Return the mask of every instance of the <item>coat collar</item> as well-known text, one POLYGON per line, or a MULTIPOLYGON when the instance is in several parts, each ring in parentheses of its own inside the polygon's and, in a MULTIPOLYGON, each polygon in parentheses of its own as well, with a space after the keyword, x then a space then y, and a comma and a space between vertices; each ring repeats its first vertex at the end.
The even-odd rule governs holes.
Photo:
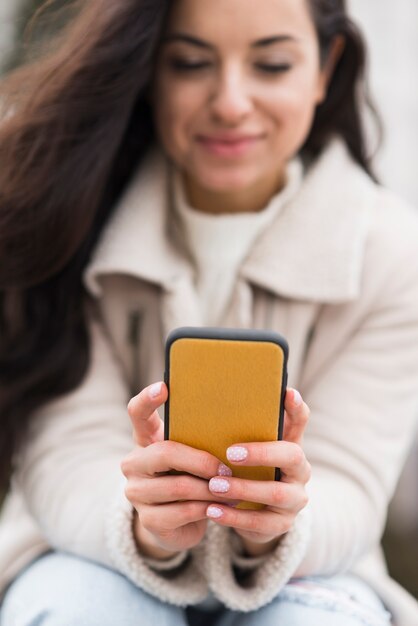
MULTIPOLYGON (((368 233, 375 186, 361 168, 354 163, 341 140, 334 140, 307 172, 300 191, 283 209, 276 220, 258 240, 241 268, 240 274, 243 279, 267 289, 280 296, 322 302, 341 302, 355 299, 359 296, 366 239, 368 233)), ((100 278, 108 274, 127 274, 161 286, 170 292, 183 275, 192 271, 188 259, 173 243, 168 217, 170 209, 169 169, 167 161, 159 149, 153 149, 133 177, 105 229, 84 274, 85 287, 96 297, 101 295, 100 278)))

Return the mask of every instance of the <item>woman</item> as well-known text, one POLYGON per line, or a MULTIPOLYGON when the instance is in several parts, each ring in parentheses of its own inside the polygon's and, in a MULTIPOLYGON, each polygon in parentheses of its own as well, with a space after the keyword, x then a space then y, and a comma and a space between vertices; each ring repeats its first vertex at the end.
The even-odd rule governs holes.
POLYGON ((0 526, 1 583, 4 593, 0 624, 116 624, 184 623, 208 613, 216 624, 409 625, 418 617, 417 604, 386 575, 379 547, 387 507, 411 439, 418 402, 418 287, 417 220, 414 213, 373 181, 359 116, 365 50, 359 32, 347 17, 343 0, 213 0, 89 2, 55 51, 8 78, 3 87, 6 114, 1 134, 2 436, 3 481, 13 472, 0 526), (286 335, 290 346, 285 441, 232 446, 227 467, 206 452, 163 441, 161 409, 168 392, 162 382, 164 341, 168 332, 179 325, 212 325, 274 329, 286 335), (284 468, 281 483, 246 482, 231 476, 237 463, 284 468), (241 511, 229 505, 246 498, 267 505, 261 512, 241 511), (171 467, 186 475, 166 476, 171 467))

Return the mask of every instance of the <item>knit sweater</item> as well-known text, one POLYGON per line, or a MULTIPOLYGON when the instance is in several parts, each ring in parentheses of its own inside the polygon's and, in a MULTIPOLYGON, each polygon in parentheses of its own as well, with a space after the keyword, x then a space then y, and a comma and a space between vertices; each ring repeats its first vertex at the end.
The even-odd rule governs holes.
POLYGON ((262 211, 251 213, 225 214, 209 214, 196 210, 189 205, 186 198, 181 173, 177 170, 173 170, 174 211, 172 215, 174 226, 173 232, 177 235, 180 246, 184 246, 189 251, 195 270, 195 286, 202 325, 214 326, 223 324, 224 314, 231 296, 239 268, 258 237, 275 220, 286 204, 293 198, 300 188, 302 180, 302 165, 299 159, 295 159, 288 166, 285 185, 269 202, 262 211))

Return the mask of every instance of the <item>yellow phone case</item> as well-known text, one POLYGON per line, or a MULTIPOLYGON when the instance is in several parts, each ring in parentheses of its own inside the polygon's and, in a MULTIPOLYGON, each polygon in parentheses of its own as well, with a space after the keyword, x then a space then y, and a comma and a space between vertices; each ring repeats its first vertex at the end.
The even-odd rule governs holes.
MULTIPOLYGON (((270 480, 279 479, 279 469, 265 467, 238 467, 229 463, 226 457, 226 449, 233 444, 251 442, 273 441, 282 438, 285 388, 287 376, 286 371, 288 348, 285 339, 274 332, 253 330, 210 328, 179 328, 171 333, 166 342, 166 381, 169 391, 169 396, 165 406, 165 437, 211 453, 232 469, 234 476, 258 480, 270 480)), ((255 503, 241 502, 237 508, 263 508, 255 503)))

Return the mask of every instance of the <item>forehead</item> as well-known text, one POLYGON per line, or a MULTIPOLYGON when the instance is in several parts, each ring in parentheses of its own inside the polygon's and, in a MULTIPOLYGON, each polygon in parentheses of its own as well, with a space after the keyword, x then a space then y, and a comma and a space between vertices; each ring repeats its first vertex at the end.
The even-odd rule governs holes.
POLYGON ((229 45, 236 43, 248 43, 277 34, 287 34, 298 38, 302 37, 315 36, 315 30, 308 7, 309 0, 173 0, 167 25, 166 33, 181 32, 194 35, 212 42, 225 43, 229 45))

